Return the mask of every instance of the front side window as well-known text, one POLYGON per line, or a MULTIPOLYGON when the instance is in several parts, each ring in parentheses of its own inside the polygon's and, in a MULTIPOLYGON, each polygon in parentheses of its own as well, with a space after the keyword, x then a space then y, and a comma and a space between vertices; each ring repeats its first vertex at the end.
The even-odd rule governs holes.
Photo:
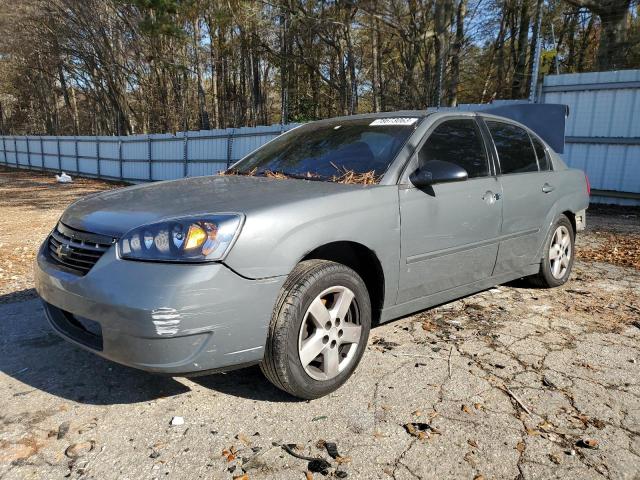
POLYGON ((399 151, 413 132, 418 123, 419 118, 397 118, 340 120, 304 125, 272 141, 248 156, 230 170, 226 174, 267 175, 277 174, 287 177, 340 182, 346 176, 352 175, 360 176, 367 175, 377 180, 385 173, 399 151))
POLYGON ((491 121, 485 121, 488 127, 495 144, 499 159, 502 174, 533 172, 539 171, 536 156, 528 133, 523 129, 514 125, 501 122, 491 121))
POLYGON ((532 142, 533 142, 538 161, 539 166, 541 171, 545 171, 549 170, 549 162, 545 147, 539 139, 535 136, 531 135, 532 142))
POLYGON ((470 119, 447 120, 439 125, 435 129, 429 136, 419 153, 419 167, 429 160, 438 160, 453 163, 465 169, 469 178, 488 176, 488 163, 482 137, 475 121, 470 119))

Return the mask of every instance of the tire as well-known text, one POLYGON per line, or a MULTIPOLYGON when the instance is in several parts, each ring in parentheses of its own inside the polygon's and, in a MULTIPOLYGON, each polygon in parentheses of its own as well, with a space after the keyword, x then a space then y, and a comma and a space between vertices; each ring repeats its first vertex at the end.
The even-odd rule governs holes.
POLYGON ((371 325, 371 306, 368 291, 363 281, 355 271, 341 264, 324 260, 308 260, 298 264, 291 273, 282 288, 274 309, 268 333, 264 358, 260 365, 262 372, 272 384, 294 396, 305 399, 318 398, 336 390, 349 378, 357 366, 365 350, 371 325), (359 335, 356 343, 351 341, 359 335), (321 348, 320 354, 313 355, 321 348), (345 310, 348 301, 349 309, 345 310))
POLYGON ((567 282, 571 272, 575 256, 575 249, 574 247, 575 235, 571 222, 565 215, 561 215, 554 223, 550 229, 545 241, 542 260, 539 273, 533 276, 528 279, 533 286, 541 288, 552 288, 560 286, 567 282), (552 258, 552 247, 557 244, 556 253, 559 257, 555 259, 552 258), (559 241, 563 245, 558 244, 559 241))

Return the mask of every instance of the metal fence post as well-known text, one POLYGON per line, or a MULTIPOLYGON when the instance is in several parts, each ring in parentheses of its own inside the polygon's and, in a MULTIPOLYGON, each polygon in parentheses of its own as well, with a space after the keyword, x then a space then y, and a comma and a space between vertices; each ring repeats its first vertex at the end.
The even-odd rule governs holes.
POLYGON ((119 175, 121 181, 123 178, 123 171, 122 150, 122 140, 119 136, 118 141, 118 157, 119 175))
POLYGON ((58 137, 56 139, 57 155, 57 159, 58 169, 60 173, 62 169, 61 162, 61 157, 60 142, 60 138, 58 137))
POLYGON ((5 138, 6 137, 2 136, 3 155, 4 162, 7 166, 8 165, 8 161, 6 149, 5 138))
POLYGON ((183 176, 186 177, 188 176, 188 140, 187 133, 185 130, 183 137, 183 176))
POLYGON ((30 150, 29 141, 29 137, 25 135, 26 145, 27 161, 29 169, 32 169, 31 157, 30 150))
POLYGON ((41 170, 45 171, 45 159, 43 147, 43 140, 41 135, 39 138, 40 147, 41 165, 41 170))
POLYGON ((152 140, 151 135, 148 135, 148 146, 147 153, 148 167, 149 165, 148 172, 148 180, 151 181, 153 180, 152 167, 152 140))
POLYGON ((78 144, 78 138, 74 136, 74 144, 75 164, 75 173, 80 173, 79 164, 78 144))
POLYGON ((99 178, 101 177, 100 158, 100 140, 98 136, 96 136, 96 152, 97 172, 97 177, 99 178))
POLYGON ((233 135, 236 129, 232 128, 230 133, 227 138, 227 168, 229 168, 231 164, 232 155, 233 141, 233 135))
POLYGON ((19 168, 18 156, 17 149, 17 140, 15 136, 13 137, 14 149, 15 163, 17 168, 19 168))

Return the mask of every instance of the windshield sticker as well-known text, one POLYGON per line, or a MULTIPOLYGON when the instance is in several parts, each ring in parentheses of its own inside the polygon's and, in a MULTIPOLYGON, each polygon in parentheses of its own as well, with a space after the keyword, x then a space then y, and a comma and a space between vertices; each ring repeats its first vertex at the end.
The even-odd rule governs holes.
POLYGON ((382 118, 374 120, 370 125, 371 126, 399 125, 408 126, 415 124, 419 118, 413 117, 399 117, 397 118, 382 118))

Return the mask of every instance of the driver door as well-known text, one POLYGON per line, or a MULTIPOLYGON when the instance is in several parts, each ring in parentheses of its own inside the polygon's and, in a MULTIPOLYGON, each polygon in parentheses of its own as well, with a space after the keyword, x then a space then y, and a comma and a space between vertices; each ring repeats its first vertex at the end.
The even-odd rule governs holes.
POLYGON ((401 221, 401 259, 399 288, 397 302, 399 304, 485 279, 491 276, 496 262, 502 215, 502 193, 501 184, 495 176, 481 132, 475 118, 465 117, 440 121, 426 136, 426 140, 410 164, 410 172, 430 160, 439 160, 456 164, 467 170, 469 179, 460 181, 434 184, 428 187, 416 188, 408 181, 399 188, 399 198, 401 221))

